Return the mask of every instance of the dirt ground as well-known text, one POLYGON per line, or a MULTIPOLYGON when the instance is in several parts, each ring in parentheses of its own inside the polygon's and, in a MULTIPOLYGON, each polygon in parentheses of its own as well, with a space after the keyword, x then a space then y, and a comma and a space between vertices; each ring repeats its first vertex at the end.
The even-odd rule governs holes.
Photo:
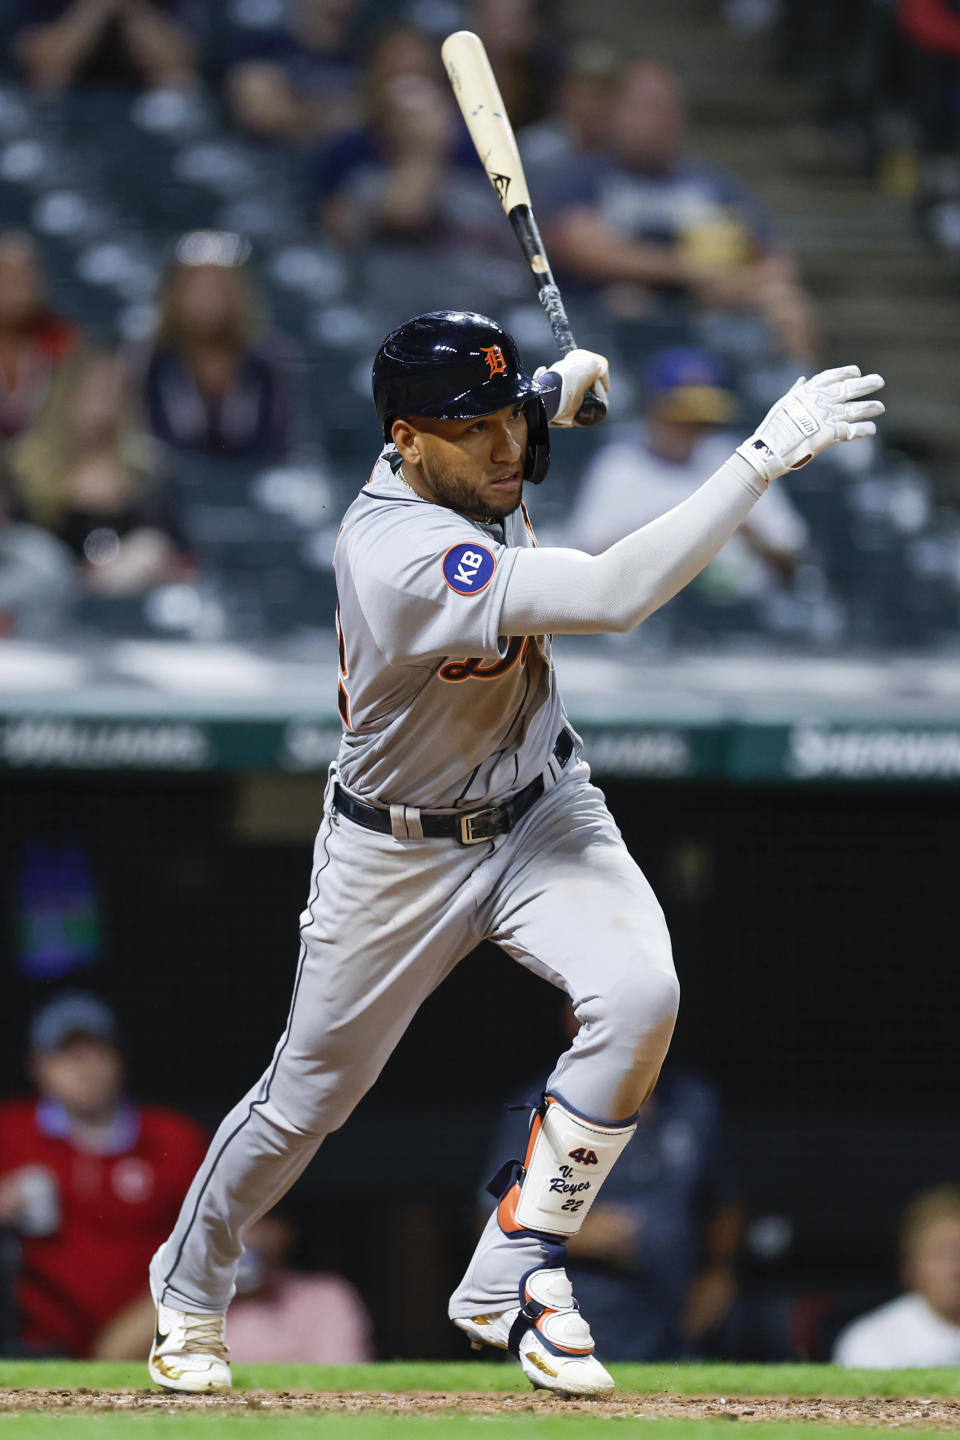
POLYGON ((960 1430, 960 1399, 918 1399, 866 1397, 715 1397, 625 1394, 607 1401, 564 1400, 542 1393, 331 1392, 237 1391, 223 1395, 180 1395, 151 1390, 100 1390, 80 1388, 71 1390, 28 1390, 0 1389, 0 1415, 42 1411, 206 1411, 235 1414, 263 1411, 286 1411, 313 1414, 375 1412, 412 1414, 437 1412, 501 1414, 530 1412, 698 1419, 724 1418, 737 1421, 808 1420, 874 1427, 912 1427, 960 1430))

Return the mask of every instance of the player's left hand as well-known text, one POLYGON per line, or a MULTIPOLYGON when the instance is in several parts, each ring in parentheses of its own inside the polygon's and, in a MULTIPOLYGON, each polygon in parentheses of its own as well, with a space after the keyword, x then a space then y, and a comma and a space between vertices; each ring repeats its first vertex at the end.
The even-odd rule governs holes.
POLYGON ((863 398, 884 387, 884 380, 877 374, 862 376, 858 367, 851 365, 821 372, 810 379, 801 376, 786 394, 772 407, 751 437, 737 448, 737 452, 750 463, 764 481, 769 482, 789 470, 799 468, 833 443, 872 436, 877 432, 873 419, 883 414, 885 407, 880 401, 863 398))
POLYGON ((607 401, 609 389, 609 365, 605 356, 578 347, 548 366, 540 366, 534 373, 534 379, 541 379, 548 374, 558 376, 560 383, 560 397, 553 415, 548 411, 550 425, 556 427, 573 427, 576 423, 576 416, 581 406, 585 392, 593 386, 602 400, 607 401))

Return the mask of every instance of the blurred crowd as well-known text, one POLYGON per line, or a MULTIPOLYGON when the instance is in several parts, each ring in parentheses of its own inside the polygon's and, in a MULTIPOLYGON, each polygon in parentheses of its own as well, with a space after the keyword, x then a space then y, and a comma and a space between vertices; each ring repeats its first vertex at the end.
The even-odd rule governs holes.
POLYGON ((774 35, 777 70, 784 77, 801 71, 815 81, 816 103, 810 118, 820 136, 813 153, 823 159, 831 148, 840 150, 858 169, 912 208, 920 232, 955 258, 960 257, 960 10, 952 0, 771 0, 728 0, 726 8, 730 21, 748 29, 769 26, 774 35))
MULTIPOLYGON (((570 24, 565 7, 542 0, 450 0, 442 5, 353 0, 24 0, 7 11, 0 82, 0 173, 7 199, 0 249, 0 633, 34 638, 78 631, 257 640, 329 629, 332 548, 340 513, 368 471, 378 443, 369 397, 369 361, 384 333, 418 310, 460 306, 496 314, 515 332, 530 367, 552 354, 552 339, 451 95, 438 52, 443 33, 464 24, 483 36, 517 130, 540 223, 581 342, 612 356, 615 406, 604 434, 561 436, 536 518, 543 537, 596 549, 684 497, 798 374, 825 364, 815 304, 774 218, 738 176, 698 158, 688 141, 688 97, 676 69, 629 40, 621 54, 570 24)), ((960 522, 934 499, 925 470, 904 453, 874 446, 852 476, 841 457, 763 499, 751 524, 691 592, 677 598, 647 630, 657 645, 769 634, 801 645, 939 643, 955 629, 960 571, 960 522)), ((732 23, 775 23, 786 51, 798 29, 824 86, 823 123, 843 113, 837 26, 865 45, 884 20, 887 35, 928 35, 935 3, 815 6, 816 24, 789 4, 717 5, 732 23)), ((947 78, 940 127, 922 131, 924 154, 949 150, 947 78)), ((861 95, 847 100, 866 125, 869 111, 861 95)))

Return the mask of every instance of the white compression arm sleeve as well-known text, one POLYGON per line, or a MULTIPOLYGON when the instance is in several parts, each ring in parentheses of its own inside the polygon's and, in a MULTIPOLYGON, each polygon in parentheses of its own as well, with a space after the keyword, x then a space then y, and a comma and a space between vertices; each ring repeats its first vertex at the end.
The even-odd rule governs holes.
POLYGON ((690 498, 596 556, 563 547, 519 550, 505 591, 500 628, 502 634, 629 632, 681 590, 710 562, 744 519, 767 486, 752 466, 735 452, 690 498))

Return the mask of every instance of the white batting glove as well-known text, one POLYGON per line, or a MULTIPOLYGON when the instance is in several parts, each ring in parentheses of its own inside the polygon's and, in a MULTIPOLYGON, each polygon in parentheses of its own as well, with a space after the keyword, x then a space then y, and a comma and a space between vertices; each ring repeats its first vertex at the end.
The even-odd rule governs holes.
POLYGON ((605 356, 578 347, 547 367, 542 365, 534 373, 534 379, 541 379, 551 374, 560 378, 560 397, 555 411, 551 414, 548 406, 549 424, 555 427, 570 427, 576 425, 575 417, 580 408, 586 390, 593 387, 601 398, 606 402, 609 389, 609 365, 605 356))
POLYGON ((862 376, 857 366, 845 366, 822 372, 809 380, 801 376, 787 393, 769 411, 752 436, 737 448, 737 452, 750 463, 764 481, 769 482, 789 470, 799 468, 833 443, 874 435, 877 430, 872 418, 883 414, 886 407, 879 401, 862 398, 885 386, 885 381, 877 374, 862 376))

